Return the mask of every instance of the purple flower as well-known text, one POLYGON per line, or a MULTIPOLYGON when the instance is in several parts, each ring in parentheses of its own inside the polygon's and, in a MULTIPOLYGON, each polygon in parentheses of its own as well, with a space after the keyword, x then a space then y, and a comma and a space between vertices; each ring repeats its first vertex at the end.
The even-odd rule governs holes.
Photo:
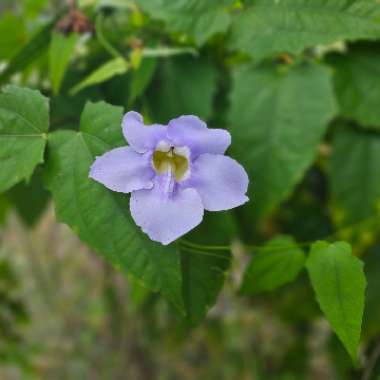
POLYGON ((249 180, 244 168, 234 160, 223 155, 231 142, 231 136, 227 131, 220 129, 208 129, 206 124, 196 116, 184 116, 171 120, 167 126, 158 124, 145 126, 141 115, 135 112, 128 112, 124 117, 122 124, 123 133, 130 146, 116 148, 96 158, 90 170, 90 177, 116 192, 131 193, 130 208, 133 219, 151 239, 166 245, 183 235, 195 227, 202 221, 204 210, 213 211, 227 210, 238 206, 248 201, 246 194, 249 180))

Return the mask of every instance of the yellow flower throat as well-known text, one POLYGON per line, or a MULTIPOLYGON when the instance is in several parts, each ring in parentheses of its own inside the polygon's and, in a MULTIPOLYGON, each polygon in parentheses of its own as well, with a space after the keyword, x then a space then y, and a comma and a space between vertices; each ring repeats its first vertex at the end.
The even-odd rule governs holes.
POLYGON ((176 181, 180 181, 183 178, 189 167, 189 163, 187 158, 181 155, 176 153, 174 148, 172 146, 167 152, 158 150, 155 151, 153 155, 153 160, 152 158, 154 168, 158 174, 164 174, 170 170, 174 175, 176 181))

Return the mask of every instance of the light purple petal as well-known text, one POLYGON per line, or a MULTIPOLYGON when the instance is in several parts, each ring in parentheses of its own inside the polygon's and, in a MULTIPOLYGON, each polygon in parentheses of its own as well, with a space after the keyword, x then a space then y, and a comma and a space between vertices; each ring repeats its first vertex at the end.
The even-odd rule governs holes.
POLYGON ((154 170, 151 165, 151 158, 150 154, 144 154, 136 153, 131 147, 122 147, 111 150, 101 156, 97 157, 90 170, 89 177, 101 183, 111 190, 119 192, 128 193, 134 190, 148 189, 153 187, 153 178, 155 174, 154 170))
POLYGON ((132 216, 137 225, 149 236, 151 240, 157 241, 165 245, 169 244, 195 227, 202 221, 204 211, 201 199, 196 190, 192 189, 179 189, 169 196, 161 191, 160 187, 155 185, 154 189, 148 190, 141 190, 132 192, 130 203, 130 207, 132 216))
POLYGON ((247 174, 242 166, 237 162, 229 157, 221 155, 203 154, 196 159, 192 166, 192 175, 190 179, 184 183, 185 187, 195 188, 200 195, 205 209, 209 211, 218 211, 227 210, 238 206, 248 201, 248 197, 245 194, 247 190, 249 180, 247 174))
POLYGON ((165 140, 166 134, 167 126, 161 125, 160 124, 144 125, 143 118, 139 113, 132 111, 124 115, 122 124, 123 134, 125 138, 128 142, 131 147, 136 151, 140 153, 144 153, 148 151, 154 150, 159 141, 165 140))
POLYGON ((228 131, 220 129, 209 129, 205 123, 196 116, 187 115, 174 119, 169 122, 167 133, 168 138, 173 142, 175 146, 189 146, 193 158, 203 153, 224 154, 226 150, 231 143, 231 137, 228 131))

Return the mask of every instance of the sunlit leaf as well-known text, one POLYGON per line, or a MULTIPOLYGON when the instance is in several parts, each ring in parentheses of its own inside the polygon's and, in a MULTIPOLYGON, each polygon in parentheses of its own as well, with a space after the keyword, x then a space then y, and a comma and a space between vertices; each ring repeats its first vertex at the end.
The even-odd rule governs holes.
POLYGON ((198 51, 195 49, 191 47, 166 47, 162 46, 164 47, 147 48, 143 48, 141 53, 143 57, 167 57, 179 55, 185 55, 189 54, 194 56, 198 56, 198 51))
POLYGON ((71 94, 75 94, 87 87, 102 83, 112 78, 117 75, 125 74, 129 68, 129 64, 122 58, 115 58, 105 63, 90 74, 86 78, 73 88, 71 90, 71 94))

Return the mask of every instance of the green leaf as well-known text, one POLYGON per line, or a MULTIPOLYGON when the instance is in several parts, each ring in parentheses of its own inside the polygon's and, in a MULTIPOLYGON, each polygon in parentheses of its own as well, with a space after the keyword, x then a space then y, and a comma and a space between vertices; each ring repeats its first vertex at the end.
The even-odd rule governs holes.
POLYGON ((79 35, 75 33, 71 33, 70 35, 65 35, 61 33, 54 32, 52 36, 49 53, 50 75, 52 85, 53 93, 58 94, 67 68, 79 38, 79 35))
POLYGON ((303 64, 291 67, 278 67, 273 65, 257 66, 247 66, 239 69, 234 73, 229 122, 231 129, 234 153, 246 169, 253 184, 250 189, 252 201, 252 211, 258 216, 267 214, 290 194, 314 160, 317 148, 327 128, 329 122, 335 114, 335 104, 329 70, 317 64, 303 64))
POLYGON ((143 59, 138 69, 130 72, 132 77, 130 82, 128 104, 132 105, 136 99, 140 97, 144 92, 148 86, 152 79, 156 69, 157 64, 157 60, 153 58, 147 58, 143 59))
POLYGON ((41 56, 47 49, 49 45, 51 37, 51 32, 56 22, 56 18, 51 21, 38 30, 30 39, 27 43, 20 48, 10 60, 5 70, 0 73, 0 84, 5 83, 12 75, 25 69, 33 62, 41 56))
POLYGON ((377 244, 367 252, 364 258, 365 262, 365 273, 367 281, 366 298, 365 308, 363 322, 363 337, 367 340, 374 338, 380 333, 380 326, 379 322, 380 318, 380 305, 379 301, 380 287, 380 254, 379 256, 380 248, 378 244, 377 244))
POLYGON ((125 74, 129 69, 129 65, 127 61, 120 57, 111 60, 105 63, 86 77, 86 78, 73 88, 71 89, 70 94, 74 95, 85 88, 91 86, 104 82, 108 80, 117 75, 125 74))
POLYGON ((133 276, 129 276, 128 281, 129 288, 128 291, 128 299, 130 300, 132 308, 135 311, 139 310, 147 299, 148 299, 151 294, 151 290, 145 287, 142 283, 135 280, 133 276))
POLYGON ((365 47, 361 46, 350 49, 348 54, 342 55, 336 55, 329 61, 334 65, 335 71, 334 80, 338 102, 340 107, 340 112, 344 117, 355 121, 366 127, 374 127, 380 130, 380 110, 379 106, 380 100, 380 52, 373 46, 370 45, 365 47))
POLYGON ((11 13, 4 12, 0 19, 0 62, 11 57, 19 45, 21 45, 26 41, 26 36, 25 23, 23 19, 11 13))
POLYGON ((3 224, 6 219, 7 216, 10 209, 10 205, 8 200, 5 194, 0 194, 0 226, 3 224))
POLYGON ((48 0, 23 0, 23 2, 24 12, 28 19, 34 18, 41 14, 43 10, 48 4, 48 0))
POLYGON ((245 272, 241 288, 241 292, 245 294, 254 294, 267 291, 271 291, 287 283, 294 281, 299 273, 304 268, 305 258, 304 252, 297 246, 296 240, 289 236, 279 236, 267 243, 259 253, 255 254, 245 272))
POLYGON ((0 96, 0 192, 3 192, 15 184, 24 179, 28 180, 31 176, 35 168, 39 163, 43 162, 43 158, 49 124, 49 106, 48 99, 43 96, 37 91, 15 86, 8 86, 0 96))
POLYGON ((42 179, 40 171, 36 171, 29 182, 21 182, 15 186, 6 193, 7 198, 15 208, 18 214, 27 226, 34 226, 38 221, 41 215, 46 208, 49 198, 49 194, 43 186, 42 179))
POLYGON ((262 58, 285 52, 297 54, 301 52, 306 48, 319 44, 329 44, 341 40, 375 39, 380 36, 380 5, 374 0, 291 0, 255 0, 252 5, 240 13, 233 21, 229 46, 233 49, 241 50, 256 59, 262 58))
POLYGON ((198 116, 203 119, 210 118, 212 111, 212 103, 217 84, 217 68, 210 62, 203 59, 184 57, 169 59, 163 61, 158 74, 157 82, 154 82, 150 94, 150 104, 152 108, 155 119, 160 122, 165 123, 171 119, 186 114, 193 114, 198 116))
POLYGON ((67 224, 93 249, 120 270, 128 272, 150 289, 161 292, 180 312, 184 311, 181 289, 182 283, 180 261, 175 245, 165 246, 152 242, 135 224, 130 215, 129 206, 129 198, 124 194, 113 192, 88 177, 90 167, 96 157, 117 146, 125 145, 121 131, 122 108, 100 102, 87 104, 82 114, 80 124, 80 132, 68 131, 54 132, 49 139, 49 145, 46 178, 46 183, 52 194, 59 220, 67 224))
POLYGON ((365 295, 366 280, 363 269, 363 263, 357 258, 352 255, 350 245, 344 242, 339 242, 331 244, 321 241, 313 244, 311 248, 311 252, 306 264, 310 278, 316 297, 321 309, 330 323, 331 326, 351 356, 354 361, 356 361, 357 350, 360 338, 365 295))
POLYGON ((223 252, 198 253, 180 248, 181 259, 183 280, 183 293, 187 314, 186 321, 189 326, 195 326, 203 320, 207 312, 215 303, 218 295, 223 285, 230 262, 230 255, 229 251, 223 252))
POLYGON ((329 176, 331 187, 332 200, 335 208, 335 218, 337 223, 341 225, 347 225, 356 223, 375 216, 380 209, 380 137, 376 135, 344 128, 340 128, 334 135, 332 145, 332 154, 329 171, 329 176))
POLYGON ((203 45, 209 38, 218 33, 225 33, 230 23, 230 18, 229 9, 235 0, 178 0, 174 1, 170 0, 138 0, 137 3, 141 6, 142 10, 149 14, 152 18, 164 21, 169 31, 185 33, 192 37, 195 41, 197 45, 203 45))
MULTIPOLYGON (((210 307, 213 306, 224 283, 226 272, 230 265, 230 249, 222 250, 204 251, 195 247, 191 248, 181 244, 180 248, 183 282, 183 296, 187 313, 186 322, 190 327, 195 325, 202 321, 210 307)), ((206 214, 203 223, 186 236, 186 240, 190 240, 192 244, 211 245, 218 245, 222 244, 229 245, 236 231, 235 225, 231 215, 227 213, 222 213, 218 213, 206 214)))

